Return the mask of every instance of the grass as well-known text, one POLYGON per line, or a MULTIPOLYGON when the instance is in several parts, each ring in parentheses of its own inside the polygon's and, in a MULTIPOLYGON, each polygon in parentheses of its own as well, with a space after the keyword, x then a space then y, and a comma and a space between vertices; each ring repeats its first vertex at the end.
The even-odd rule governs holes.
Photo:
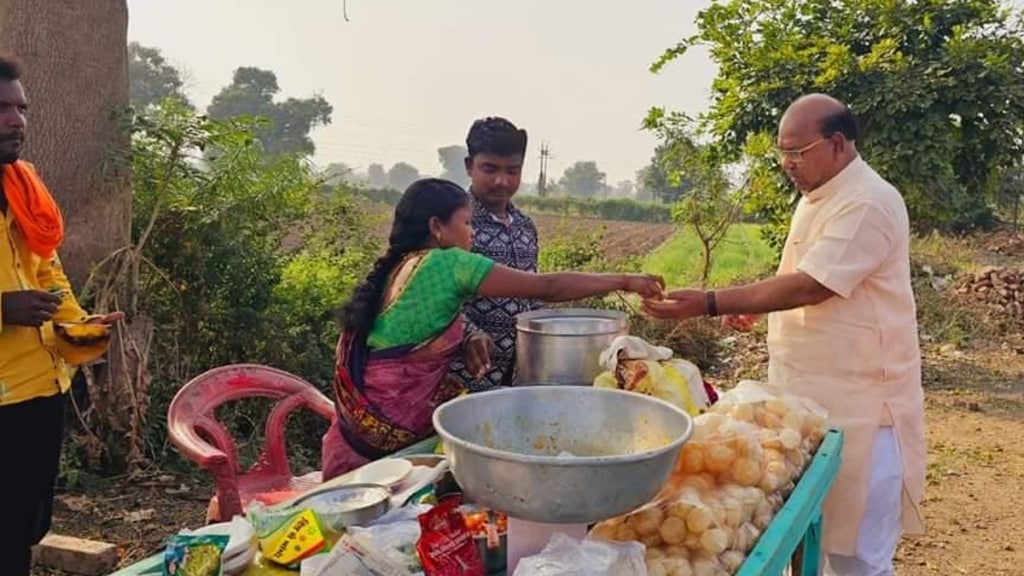
POLYGON ((950 288, 936 289, 924 268, 928 266, 936 276, 950 278, 956 275, 973 271, 988 263, 988 258, 980 248, 978 238, 959 238, 932 233, 914 236, 911 241, 911 259, 914 277, 914 288, 919 326, 924 340, 942 344, 947 343, 963 346, 984 341, 983 334, 992 322, 985 318, 984 310, 957 297, 950 288))
MULTIPOLYGON (((929 266, 937 276, 953 275, 974 270, 987 263, 980 250, 976 238, 959 238, 933 234, 914 236, 911 247, 911 257, 915 272, 914 285, 920 327, 926 341, 964 346, 975 342, 988 323, 978 310, 957 299, 950 289, 935 290, 928 276, 922 272, 923 266, 929 266)), ((774 264, 773 251, 760 239, 757 225, 739 224, 731 228, 727 237, 716 250, 709 285, 723 286, 764 276, 772 271, 774 264)), ((664 276, 669 287, 696 287, 699 283, 702 253, 699 241, 692 231, 685 230, 678 233, 648 257, 644 263, 644 270, 664 276)))
POLYGON ((982 312, 957 299, 949 290, 936 290, 927 278, 918 278, 913 281, 916 303, 918 324, 924 341, 942 344, 948 343, 963 347, 973 342, 984 332, 986 324, 982 312))
POLYGON ((912 262, 918 267, 926 265, 932 268, 934 273, 941 276, 972 271, 977 268, 985 259, 978 248, 976 239, 945 236, 935 233, 912 236, 911 243, 911 254, 912 262))
MULTIPOLYGON (((775 264, 774 253, 760 237, 758 225, 749 224, 735 224, 713 254, 712 269, 708 283, 713 286, 722 286, 760 275, 771 270, 775 264)), ((662 275, 670 287, 697 286, 700 281, 702 254, 700 241, 692 230, 687 229, 678 233, 649 256, 643 265, 645 271, 662 275)))

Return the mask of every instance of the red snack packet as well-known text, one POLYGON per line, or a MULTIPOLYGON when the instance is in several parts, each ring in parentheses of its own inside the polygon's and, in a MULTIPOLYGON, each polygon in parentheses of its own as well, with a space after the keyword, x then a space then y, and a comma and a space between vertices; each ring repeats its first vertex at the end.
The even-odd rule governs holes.
POLYGON ((473 538, 465 523, 463 515, 459 508, 461 499, 457 494, 441 499, 435 507, 418 517, 421 528, 421 535, 417 545, 417 551, 426 576, 485 576, 486 572, 473 538))

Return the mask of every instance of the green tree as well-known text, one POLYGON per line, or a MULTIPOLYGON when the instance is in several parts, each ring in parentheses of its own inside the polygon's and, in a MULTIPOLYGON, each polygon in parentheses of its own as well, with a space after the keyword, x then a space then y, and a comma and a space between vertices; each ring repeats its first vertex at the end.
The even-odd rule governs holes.
POLYGON ((131 42, 128 46, 128 71, 130 98, 130 103, 137 108, 145 108, 159 103, 168 98, 175 98, 192 108, 192 105, 184 91, 184 83, 181 72, 167 61, 159 49, 144 46, 137 42, 131 42))
POLYGON ((654 201, 656 197, 652 188, 648 186, 647 181, 649 177, 649 173, 652 169, 651 165, 648 165, 636 171, 635 178, 635 199, 639 201, 649 202, 654 201))
POLYGON ((133 237, 145 264, 138 275, 144 296, 139 307, 150 312, 166 338, 154 343, 158 357, 178 359, 166 365, 182 372, 168 375, 178 384, 199 371, 261 353, 271 341, 260 336, 275 333, 274 320, 262 315, 279 280, 283 263, 282 242, 308 214, 317 182, 304 162, 290 156, 266 158, 252 137, 252 124, 245 120, 217 121, 197 115, 174 101, 136 118, 133 128, 134 202, 133 237), (199 166, 192 160, 200 151, 213 147, 223 151, 199 166))
POLYGON ((388 186, 396 190, 403 191, 414 182, 421 177, 419 170, 410 164, 403 162, 398 162, 391 167, 387 173, 388 186))
POLYGON ((336 186, 356 180, 355 172, 351 166, 341 162, 332 162, 324 168, 321 175, 326 184, 336 186))
POLYGON ((386 188, 389 186, 388 175, 382 164, 378 163, 371 163, 367 169, 367 179, 371 188, 378 189, 386 188))
POLYGON ((673 220, 691 228, 701 244, 702 262, 700 277, 701 285, 706 286, 712 269, 714 253, 742 212, 744 206, 741 193, 734 190, 720 161, 708 147, 697 142, 693 132, 691 119, 682 113, 667 113, 657 108, 650 110, 644 127, 658 135, 661 153, 659 161, 665 172, 668 186, 679 187, 684 177, 690 180, 690 188, 675 204, 673 211, 673 220))
POLYGON ((276 75, 271 71, 250 67, 241 67, 235 70, 232 83, 221 90, 213 99, 208 109, 210 117, 216 119, 228 119, 240 117, 257 117, 266 119, 267 123, 256 130, 256 137, 261 143, 265 152, 270 155, 290 154, 294 153, 312 155, 316 150, 309 133, 316 127, 330 124, 333 108, 329 102, 320 95, 302 99, 291 98, 281 101, 274 100, 280 91, 276 75))
MULTIPOLYGON (((863 126, 860 148, 868 161, 904 193, 915 226, 963 229, 987 223, 991 216, 989 203, 1005 168, 1024 158, 1024 36, 1021 23, 999 0, 935 0, 899 3, 889 0, 805 0, 730 0, 713 4, 697 15, 697 33, 669 49, 651 68, 655 72, 694 46, 706 47, 719 69, 709 110, 701 117, 701 128, 714 138, 717 154, 730 161, 739 159, 751 139, 773 140, 780 114, 793 99, 807 92, 826 92, 848 102, 863 126)), ((755 159, 763 169, 753 175, 754 208, 776 223, 772 239, 778 247, 795 195, 777 170, 767 172, 770 154, 755 159)))
POLYGON ((569 194, 584 197, 594 197, 604 190, 606 174, 600 171, 594 161, 578 161, 566 169, 560 182, 560 186, 564 188, 569 194))
POLYGON ((468 153, 466 147, 462 145, 453 145, 444 147, 438 149, 438 157, 443 169, 441 176, 443 178, 455 182, 464 187, 468 187, 470 182, 465 166, 465 159, 468 153))
POLYGON ((679 150, 671 147, 679 143, 671 142, 661 142, 656 148, 649 165, 642 171, 642 188, 646 190, 650 198, 666 203, 673 203, 679 201, 693 186, 692 179, 685 174, 682 163, 684 159, 679 150))
POLYGON ((1005 219, 1013 224, 1014 232, 1019 228, 1021 205, 1021 198, 1024 194, 1024 165, 1019 165, 1011 168, 1004 174, 999 187, 996 205, 1000 210, 1005 219))
POLYGON ((617 198, 631 198, 634 196, 635 188, 634 182, 630 180, 622 180, 615 186, 614 193, 617 198))

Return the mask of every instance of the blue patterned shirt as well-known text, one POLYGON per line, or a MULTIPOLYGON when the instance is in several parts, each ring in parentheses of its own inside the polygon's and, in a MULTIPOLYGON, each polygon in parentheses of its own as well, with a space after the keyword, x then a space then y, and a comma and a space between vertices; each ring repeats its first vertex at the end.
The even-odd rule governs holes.
MULTIPOLYGON (((514 386, 515 367, 516 316, 523 312, 539 309, 544 306, 538 301, 521 299, 478 297, 468 302, 464 309, 464 314, 471 325, 470 330, 480 330, 490 335, 494 342, 491 360, 492 370, 478 381, 466 371, 460 359, 453 367, 472 391, 481 391, 500 386, 514 386)), ((539 246, 537 228, 531 218, 510 204, 507 209, 508 222, 503 222, 492 213, 470 194, 474 235, 473 252, 481 254, 504 266, 524 271, 537 273, 539 246)))

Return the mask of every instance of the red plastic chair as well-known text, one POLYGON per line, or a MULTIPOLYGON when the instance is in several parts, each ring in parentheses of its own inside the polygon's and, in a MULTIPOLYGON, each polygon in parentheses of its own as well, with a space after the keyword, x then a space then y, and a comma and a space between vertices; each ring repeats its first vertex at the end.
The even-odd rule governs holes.
POLYGON ((245 506, 258 494, 276 491, 304 490, 322 482, 319 471, 296 479, 292 474, 285 449, 284 432, 288 416, 296 408, 304 406, 329 420, 335 416, 334 403, 311 384, 289 373, 262 365, 240 364, 216 368, 198 376, 184 385, 175 396, 168 409, 168 432, 171 443, 184 455, 214 476, 216 491, 207 512, 207 522, 226 522, 234 516, 243 514, 245 506), (235 441, 223 424, 215 420, 215 410, 225 403, 251 397, 269 398, 277 401, 266 422, 264 448, 256 463, 246 472, 239 467, 235 441))

